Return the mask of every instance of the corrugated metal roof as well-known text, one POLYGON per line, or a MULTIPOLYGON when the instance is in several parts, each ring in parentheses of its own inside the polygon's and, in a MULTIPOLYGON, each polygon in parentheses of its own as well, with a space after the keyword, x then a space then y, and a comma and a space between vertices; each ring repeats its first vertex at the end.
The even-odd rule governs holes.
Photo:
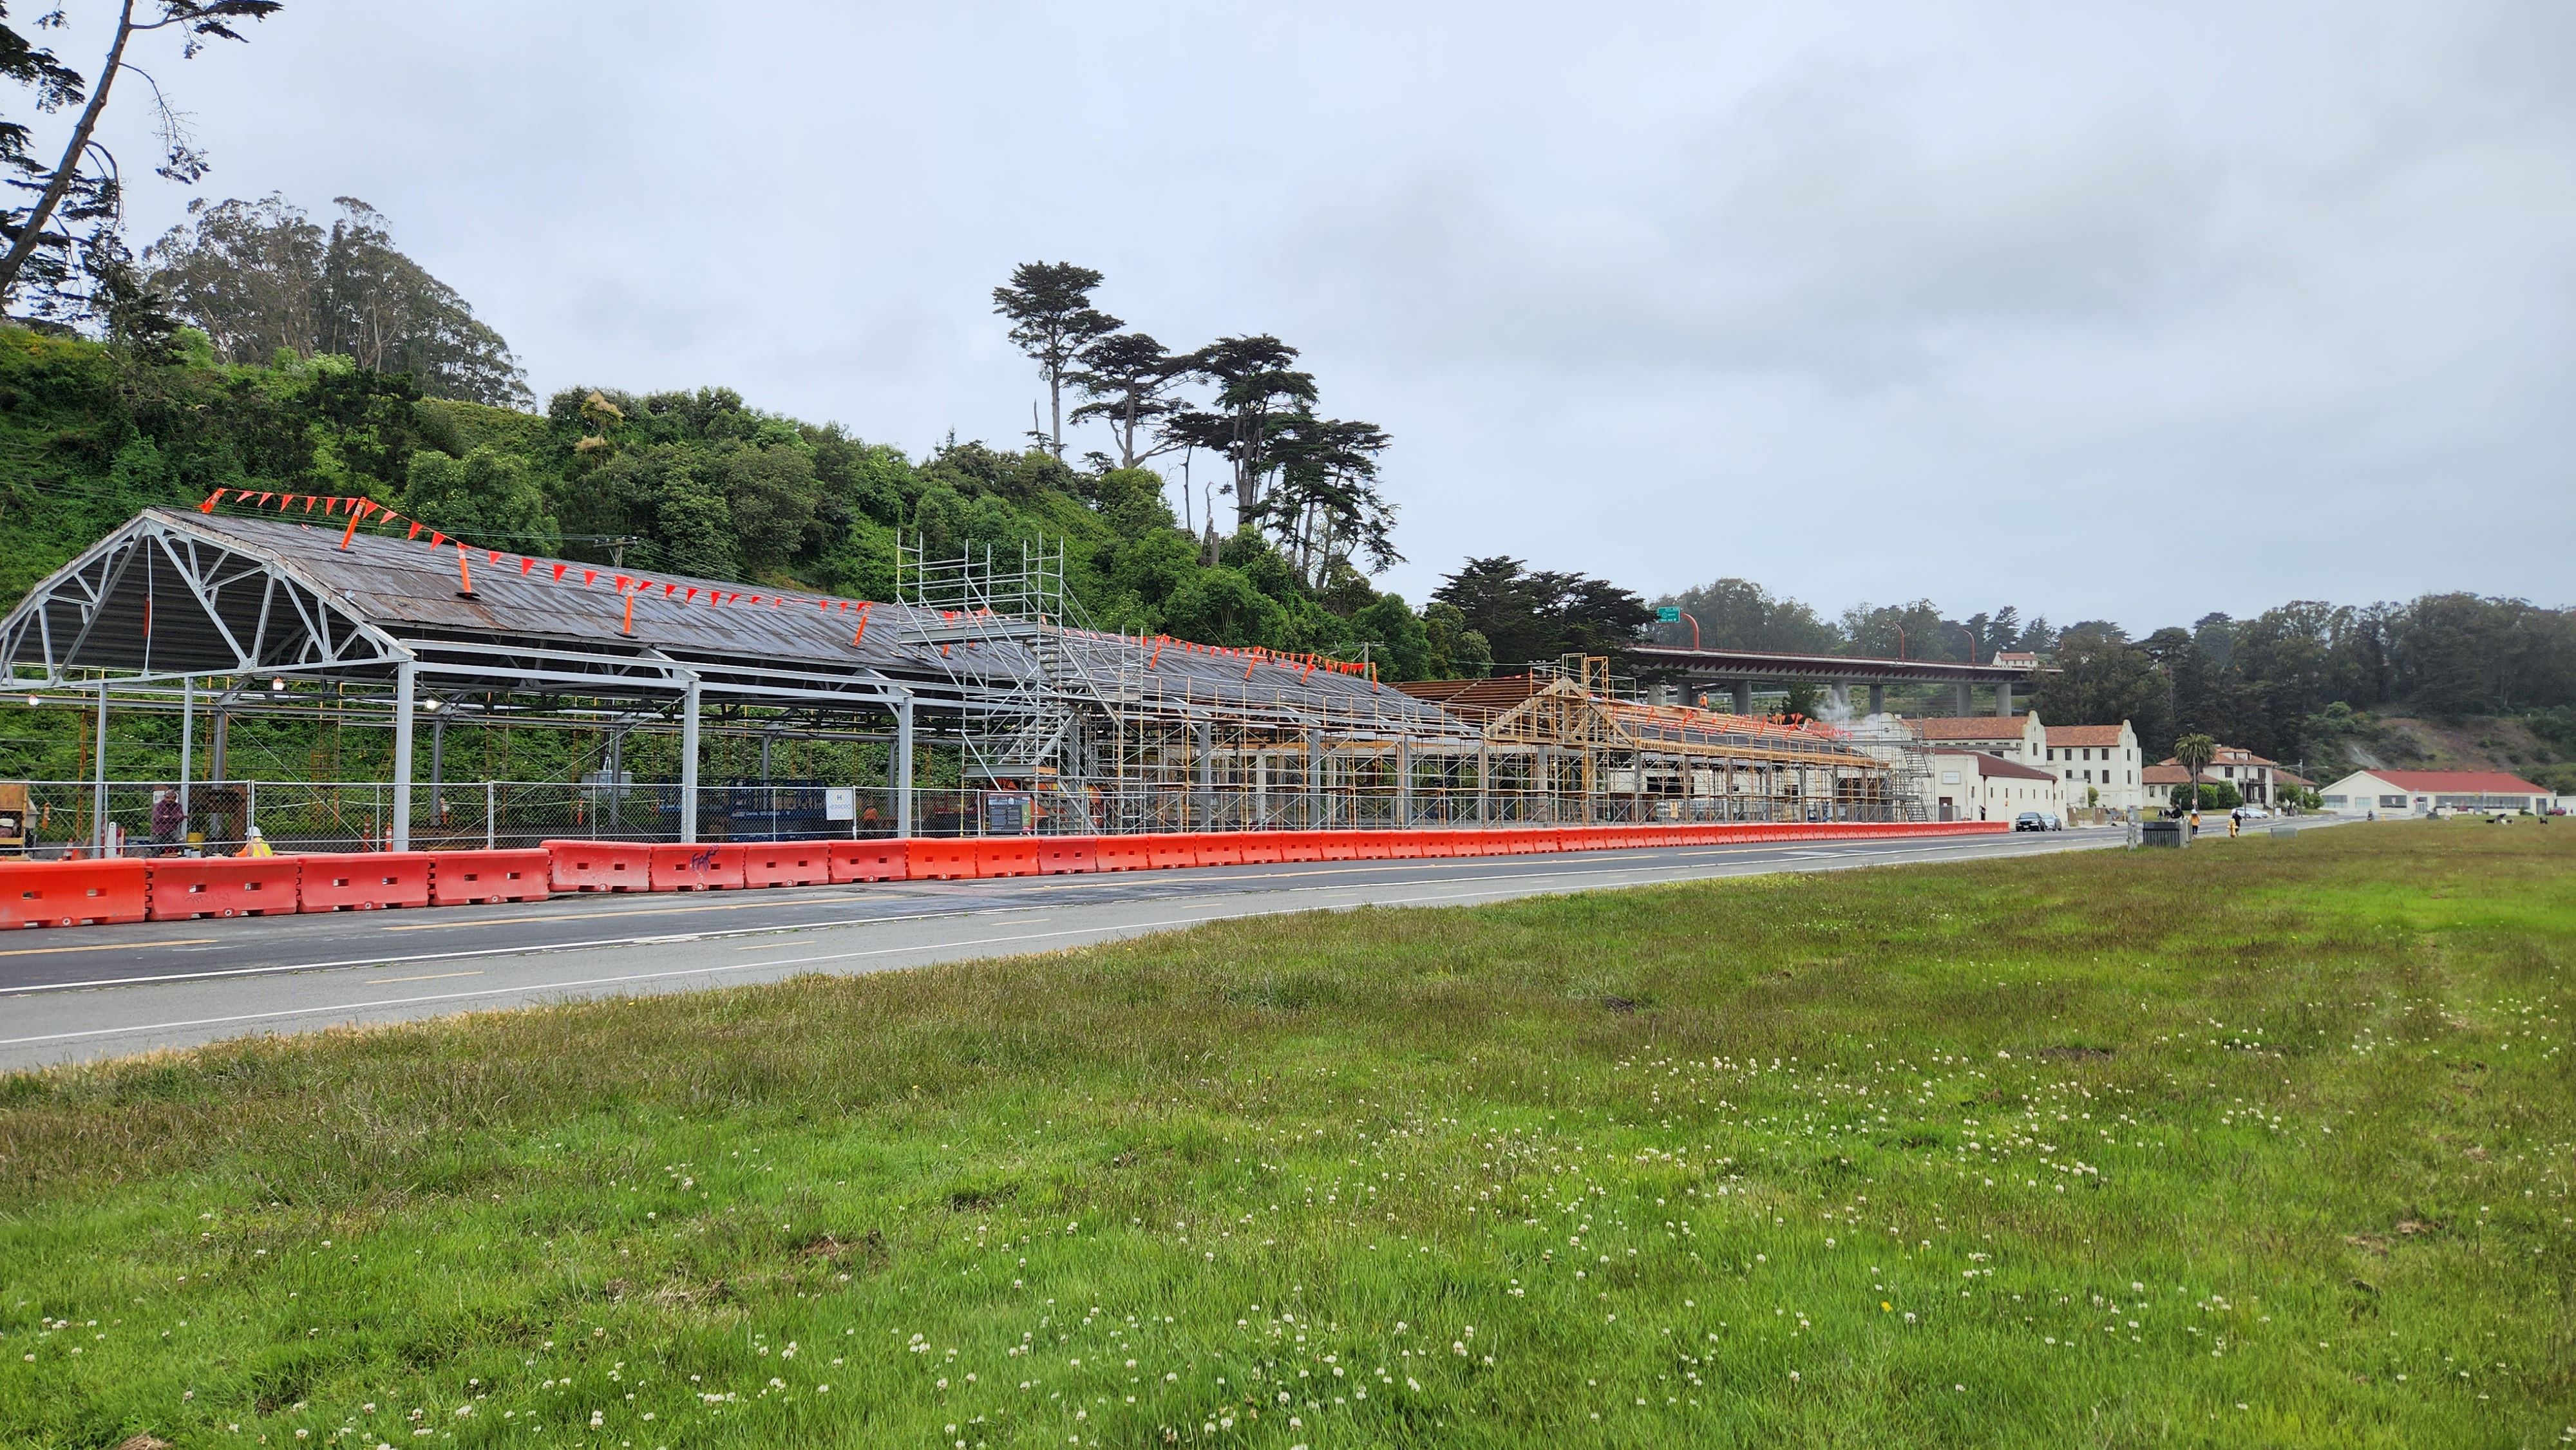
MULTIPOLYGON (((462 593, 457 547, 358 532, 343 545, 344 524, 325 527, 278 519, 153 510, 146 516, 245 554, 272 560, 339 602, 351 615, 394 636, 574 649, 657 650, 678 659, 806 670, 869 670, 906 682, 1009 688, 1035 676, 1039 667, 1025 622, 976 621, 896 604, 850 600, 723 581, 482 550, 464 551, 472 595, 462 593), (620 592, 619 576, 650 586, 620 592)), ((1234 706, 1326 716, 1337 722, 1379 720, 1443 734, 1464 728, 1438 707, 1361 677, 1250 651, 1069 630, 1052 633, 1070 665, 1105 696, 1152 707, 1234 706)))

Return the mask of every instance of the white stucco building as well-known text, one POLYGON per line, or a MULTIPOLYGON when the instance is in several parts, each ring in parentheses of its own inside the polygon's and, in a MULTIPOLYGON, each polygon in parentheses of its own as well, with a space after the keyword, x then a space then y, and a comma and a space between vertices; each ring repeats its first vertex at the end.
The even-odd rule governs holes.
POLYGON ((2125 720, 2114 726, 2054 726, 2045 728, 2045 767, 2059 776, 2069 804, 2082 805, 2090 798, 2103 809, 2125 812, 2136 811, 2149 805, 2142 776, 2147 767, 2131 723, 2125 720))
POLYGON ((2058 778, 2049 771, 1984 752, 1936 750, 1930 754, 1930 813, 1935 820, 1983 820, 2008 822, 2024 811, 2039 811, 2065 817, 2066 805, 2058 778))
POLYGON ((2324 788, 2321 803, 2326 811, 2349 815, 2418 816, 2441 810, 2544 812, 2555 803, 2551 792, 2507 773, 2492 771, 2427 771, 2373 770, 2352 773, 2324 788))

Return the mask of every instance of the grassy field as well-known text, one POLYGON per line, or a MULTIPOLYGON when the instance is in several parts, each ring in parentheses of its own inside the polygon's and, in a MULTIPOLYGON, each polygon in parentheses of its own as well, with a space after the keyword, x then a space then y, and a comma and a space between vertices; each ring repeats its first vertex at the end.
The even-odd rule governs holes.
POLYGON ((0 1444, 103 1447, 142 1431, 181 1445, 993 1446, 1012 1445, 2544 1445, 2576 1436, 2576 1080, 2568 1048, 2576 956, 2576 826, 2371 825, 2193 849, 1734 881, 1490 906, 1255 921, 1063 955, 240 1045, 0 1082, 0 1444))

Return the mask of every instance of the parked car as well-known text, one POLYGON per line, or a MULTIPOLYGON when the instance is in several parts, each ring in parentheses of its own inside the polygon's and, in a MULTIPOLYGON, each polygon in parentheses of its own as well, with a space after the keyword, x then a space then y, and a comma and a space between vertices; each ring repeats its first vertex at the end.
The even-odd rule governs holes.
POLYGON ((2061 818, 2056 813, 2046 813, 2044 817, 2046 823, 2045 829, 2049 831, 2062 831, 2064 826, 2061 818))
POLYGON ((2044 831, 2050 829, 2047 816, 2035 811, 2025 811, 2016 817, 2013 826, 2013 831, 2044 831))

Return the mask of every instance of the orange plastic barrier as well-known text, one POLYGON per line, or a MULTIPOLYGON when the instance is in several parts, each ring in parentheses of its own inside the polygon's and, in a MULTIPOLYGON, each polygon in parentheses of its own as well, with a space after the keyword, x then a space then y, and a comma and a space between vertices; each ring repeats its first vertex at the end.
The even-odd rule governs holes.
POLYGON ((1150 835, 1140 838, 1146 847, 1150 866, 1155 869, 1188 868, 1200 865, 1194 837, 1186 834, 1171 833, 1150 835))
POLYGON ((1000 878, 1042 875, 1039 838, 1025 836, 1011 837, 984 837, 975 842, 975 875, 981 878, 1000 878))
POLYGON ((146 863, 149 882, 148 919, 156 921, 294 913, 298 908, 299 868, 296 857, 262 857, 153 858, 146 863))
POLYGON ((831 881, 831 867, 827 842, 818 840, 748 843, 743 846, 743 878, 746 887, 774 887, 822 884, 831 881))
POLYGON ((551 853, 541 848, 434 853, 430 882, 432 906, 541 900, 551 895, 551 853))
POLYGON ((299 857, 298 911, 315 912, 425 906, 431 903, 432 852, 377 852, 361 853, 306 854, 299 857))
POLYGON ((745 885, 743 845, 697 843, 693 844, 661 844, 651 847, 650 882, 653 891, 740 889, 745 885))
POLYGON ((956 880, 976 877, 978 863, 978 842, 972 838, 915 838, 909 844, 907 875, 909 879, 956 880))
POLYGON ((0 862, 0 928, 136 922, 146 920, 149 909, 148 863, 141 859, 112 859, 70 862, 0 862))
POLYGON ((1237 865, 1245 864, 1245 850, 1240 833, 1227 832, 1197 836, 1196 856, 1198 865, 1203 867, 1237 865))
POLYGON ((1359 859, 1358 836, 1362 833, 1347 831, 1319 831, 1313 833, 1319 850, 1318 859, 1327 861, 1359 859))
POLYGON ((1318 833, 1309 831, 1282 831, 1273 834, 1278 846, 1278 861, 1284 863, 1309 863, 1324 859, 1322 842, 1318 833))
POLYGON ((1096 838, 1089 836, 1051 836, 1038 839, 1039 868, 1043 874, 1086 874, 1097 870, 1095 856, 1096 838))
POLYGON ((1096 871, 1109 872, 1149 869, 1155 864, 1148 842, 1153 838, 1144 836, 1102 836, 1095 841, 1093 851, 1096 871))
POLYGON ((553 890, 567 892, 643 892, 651 889, 651 846, 640 843, 580 840, 550 840, 540 844, 549 857, 549 885, 553 890))
POLYGON ((1277 864, 1283 860, 1284 845, 1278 832, 1250 831, 1237 834, 1235 839, 1239 844, 1242 864, 1277 864))
POLYGON ((826 853, 831 882, 839 884, 904 880, 908 874, 908 840, 885 838, 830 842, 826 853))

